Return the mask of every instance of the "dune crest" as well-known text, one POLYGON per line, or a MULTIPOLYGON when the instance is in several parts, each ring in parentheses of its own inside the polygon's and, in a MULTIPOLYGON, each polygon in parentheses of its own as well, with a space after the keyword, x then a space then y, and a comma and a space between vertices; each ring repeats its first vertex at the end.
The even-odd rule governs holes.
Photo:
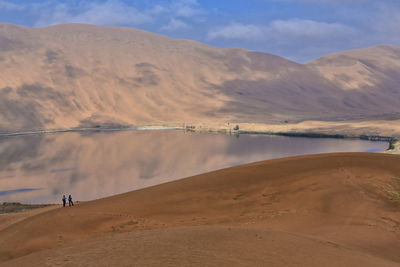
POLYGON ((103 125, 124 125, 131 124, 235 121, 240 122, 272 122, 333 119, 341 120, 382 116, 398 113, 400 51, 398 47, 383 46, 345 52, 327 56, 307 64, 299 64, 274 55, 239 49, 219 49, 188 40, 177 40, 135 29, 76 24, 59 25, 43 28, 28 28, 0 23, 0 131, 4 132, 103 125))
POLYGON ((243 264, 259 264, 269 259, 273 267, 286 261, 290 267, 295 264, 314 266, 335 266, 339 263, 350 266, 356 263, 364 263, 368 266, 395 266, 399 264, 400 234, 399 227, 400 157, 396 155, 365 153, 340 153, 296 157, 261 162, 225 169, 124 194, 80 204, 72 208, 62 208, 48 211, 11 225, 0 231, 0 260, 12 267, 29 263, 45 264, 46 259, 61 262, 65 252, 71 264, 83 265, 90 255, 98 253, 110 245, 112 249, 100 257, 91 257, 93 261, 102 265, 101 258, 110 263, 119 259, 126 263, 131 260, 143 264, 156 265, 168 259, 174 264, 185 264, 195 266, 200 260, 215 266, 224 261, 235 266, 243 264), (317 253, 299 252, 295 243, 317 253), (137 242, 143 242, 145 250, 137 249, 137 242), (169 252, 161 253, 165 247, 169 252), (153 242, 155 237, 160 238, 157 242, 153 242))

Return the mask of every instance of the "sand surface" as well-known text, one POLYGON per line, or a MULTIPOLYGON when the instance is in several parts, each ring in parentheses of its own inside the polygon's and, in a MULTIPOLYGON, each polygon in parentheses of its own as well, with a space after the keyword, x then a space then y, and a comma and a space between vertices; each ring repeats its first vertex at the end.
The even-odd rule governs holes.
POLYGON ((77 24, 58 25, 44 28, 29 28, 0 23, 0 132, 14 132, 56 129, 67 129, 77 127, 165 123, 232 122, 277 123, 310 120, 350 120, 362 118, 374 119, 379 118, 399 119, 400 46, 380 46, 328 55, 307 64, 300 64, 275 55, 240 49, 222 49, 187 40, 180 40, 134 29, 77 24))
POLYGON ((28 263, 37 266, 278 266, 389 266, 399 266, 396 263, 363 253, 355 250, 329 241, 283 232, 247 227, 231 227, 200 226, 196 227, 183 227, 153 230, 124 234, 117 234, 101 238, 95 238, 69 246, 62 246, 58 248, 37 253, 4 264, 4 266, 24 266, 28 263))
POLYGON ((98 266, 122 265, 145 266, 400 266, 400 157, 395 155, 364 153, 342 153, 305 156, 261 162, 222 170, 108 198, 79 204, 72 208, 60 208, 44 212, 3 227, 0 231, 0 259, 4 266, 98 266))
POLYGON ((332 135, 360 136, 364 135, 371 136, 383 136, 394 137, 398 139, 400 138, 400 120, 355 120, 353 121, 304 121, 297 123, 264 124, 262 123, 242 123, 238 122, 224 123, 203 123, 193 124, 193 125, 197 131, 224 131, 228 132, 230 131, 234 132, 234 128, 238 126, 240 131, 244 132, 267 133, 307 133, 311 134, 314 133, 332 135))
POLYGON ((0 214, 0 230, 4 229, 11 225, 24 220, 35 215, 54 209, 58 208, 57 204, 45 207, 36 209, 28 210, 22 212, 18 212, 6 213, 0 214))

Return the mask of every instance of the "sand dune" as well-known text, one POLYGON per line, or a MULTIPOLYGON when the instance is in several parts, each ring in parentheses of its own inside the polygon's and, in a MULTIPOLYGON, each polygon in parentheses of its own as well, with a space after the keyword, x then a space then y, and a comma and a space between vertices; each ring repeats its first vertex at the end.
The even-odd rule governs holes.
MULTIPOLYGON (((151 266, 395 266, 400 264, 400 156, 363 153, 342 153, 298 157, 260 162, 213 172, 108 198, 78 204, 72 208, 48 208, 27 213, 0 215, 0 263, 5 266, 93 266, 126 265, 151 266)), ((274 55, 239 49, 220 49, 187 40, 177 40, 133 29, 74 24, 33 29, 0 23, 0 132, 106 125, 175 123, 222 124, 228 122, 246 122, 248 127, 263 127, 256 123, 274 123, 278 129, 293 127, 295 122, 303 121, 298 127, 337 131, 380 133, 398 136, 398 127, 394 129, 392 123, 381 119, 399 119, 400 48, 392 46, 381 46, 332 54, 305 64, 299 64, 274 55), (358 121, 356 130, 353 122, 328 124, 318 121, 362 119, 358 121)))
POLYGON ((36 266, 278 266, 391 266, 398 266, 398 263, 393 262, 359 252, 326 240, 321 240, 290 233, 245 227, 220 227, 200 226, 192 228, 185 227, 162 230, 153 230, 96 238, 70 246, 64 246, 54 249, 33 254, 4 264, 4 266, 23 266, 29 264, 36 266))
POLYGON ((164 265, 209 266, 256 266, 268 264, 275 266, 394 266, 400 265, 400 217, 399 213, 400 169, 400 156, 394 155, 363 153, 341 153, 297 157, 260 162, 209 173, 121 195, 80 204, 72 208, 61 208, 41 213, 6 227, 0 231, 0 258, 5 266, 44 265, 84 266, 88 265, 105 266, 115 264, 132 264, 154 266, 164 265))
POLYGON ((333 119, 344 120, 398 113, 399 93, 399 48, 386 46, 346 52, 328 56, 306 64, 299 64, 274 55, 239 49, 219 49, 188 40, 178 40, 129 28, 104 27, 77 24, 61 25, 44 28, 28 28, 5 24, 0 25, 0 131, 16 131, 100 125, 118 125, 152 123, 211 122, 272 122, 333 119))

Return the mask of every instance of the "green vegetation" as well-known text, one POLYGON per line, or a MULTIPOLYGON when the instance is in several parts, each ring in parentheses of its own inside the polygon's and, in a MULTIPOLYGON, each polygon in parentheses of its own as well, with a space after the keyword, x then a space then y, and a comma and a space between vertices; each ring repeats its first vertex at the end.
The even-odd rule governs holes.
POLYGON ((0 214, 7 213, 13 213, 40 208, 46 207, 50 205, 34 205, 24 204, 16 202, 11 202, 13 203, 7 202, 5 202, 0 205, 0 214))

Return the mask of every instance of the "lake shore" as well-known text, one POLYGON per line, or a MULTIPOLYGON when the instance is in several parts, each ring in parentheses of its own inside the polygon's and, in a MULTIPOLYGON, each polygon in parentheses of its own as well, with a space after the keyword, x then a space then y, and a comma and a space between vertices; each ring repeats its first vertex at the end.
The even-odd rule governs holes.
POLYGON ((209 123, 176 123, 156 124, 115 126, 99 125, 92 127, 81 127, 66 129, 56 129, 29 131, 6 132, 0 133, 0 137, 6 137, 32 135, 49 134, 72 132, 96 132, 119 131, 129 131, 136 130, 140 131, 151 130, 180 130, 203 133, 219 133, 236 135, 253 134, 274 135, 296 137, 321 138, 358 139, 364 140, 388 142, 389 146, 386 152, 394 154, 400 154, 400 121, 377 120, 379 121, 347 121, 339 122, 317 121, 306 121, 298 123, 269 124, 259 123, 241 123, 231 122, 227 123, 223 122, 209 123))
POLYGON ((53 205, 50 204, 25 204, 17 202, 5 202, 1 204, 0 205, 0 214, 13 213, 22 212, 48 207, 53 205))

